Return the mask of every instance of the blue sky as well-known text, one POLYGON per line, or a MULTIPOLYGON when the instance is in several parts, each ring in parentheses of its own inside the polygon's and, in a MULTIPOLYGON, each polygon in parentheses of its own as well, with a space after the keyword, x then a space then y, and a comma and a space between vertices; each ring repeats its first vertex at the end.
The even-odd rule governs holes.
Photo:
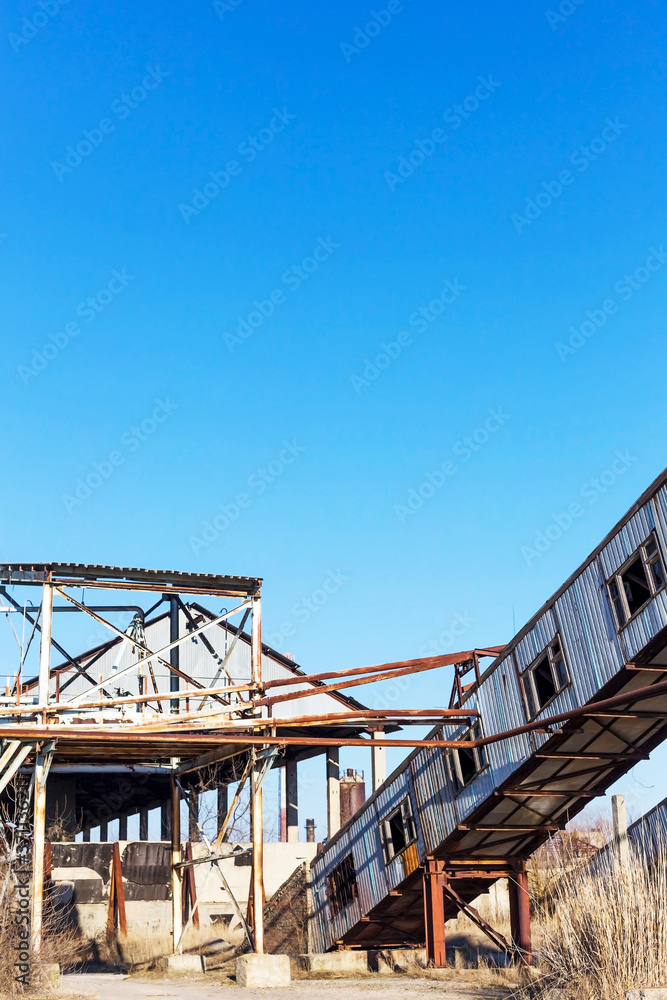
MULTIPOLYGON (((0 530, 3 558, 95 562, 238 573, 264 577, 265 634, 312 671, 416 656, 457 622, 466 621, 460 646, 503 643, 538 608, 665 465, 664 314, 667 256, 664 10, 652 1, 535 5, 474 2, 456 10, 423 0, 369 6, 350 0, 323 11, 297 0, 282 5, 250 0, 165 9, 164 4, 12 2, 0 12, 3 194, 0 216, 5 483, 0 530), (597 498, 548 551, 532 560, 524 550, 585 488, 597 498), (418 510, 408 500, 445 461, 453 467, 418 510), (627 467, 603 493, 590 483, 610 468, 619 451, 627 467), (341 583, 323 606, 306 605, 330 573, 341 583), (99 486, 75 489, 98 469, 99 486)), ((642 808, 665 796, 660 752, 637 768, 642 808)), ((414 680, 404 703, 433 705, 435 681, 414 680)), ((449 679, 441 677, 436 701, 445 700, 449 679)))

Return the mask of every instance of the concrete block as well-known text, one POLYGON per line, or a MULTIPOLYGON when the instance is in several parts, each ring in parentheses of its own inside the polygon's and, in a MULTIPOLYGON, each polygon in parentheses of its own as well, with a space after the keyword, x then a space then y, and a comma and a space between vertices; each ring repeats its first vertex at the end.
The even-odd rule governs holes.
POLYGON ((300 956, 300 962, 301 968, 308 972, 314 973, 336 975, 356 975, 369 973, 368 952, 356 950, 343 950, 329 953, 316 953, 300 956))
POLYGON ((427 967, 426 948, 418 949, 382 949, 368 953, 368 963, 371 970, 379 974, 392 975, 396 973, 419 974, 427 967))
POLYGON ((236 981, 238 986, 249 988, 284 987, 289 986, 291 979, 289 956, 250 953, 236 959, 236 981))
POLYGON ((158 964, 161 971, 165 973, 169 976, 177 976, 200 975, 203 973, 203 965, 201 955, 184 954, 182 955, 172 955, 162 958, 158 964))
POLYGON ((667 987, 645 987, 640 989, 627 991, 625 995, 626 1000, 667 1000, 667 987))

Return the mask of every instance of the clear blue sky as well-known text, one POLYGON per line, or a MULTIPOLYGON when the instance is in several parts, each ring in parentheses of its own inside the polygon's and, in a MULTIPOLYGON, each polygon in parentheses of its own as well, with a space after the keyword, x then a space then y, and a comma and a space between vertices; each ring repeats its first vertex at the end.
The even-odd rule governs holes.
MULTIPOLYGON (((505 642, 576 566, 666 463, 664 371, 667 270, 665 12, 650 0, 555 5, 475 2, 456 9, 426 0, 368 4, 345 0, 324 11, 298 0, 279 5, 258 0, 174 5, 44 0, 45 6, 14 0, 0 12, 2 108, 0 251, 4 483, 0 535, 3 560, 52 559, 239 573, 264 577, 265 635, 311 670, 414 657, 458 622, 461 647, 505 642), (597 498, 548 551, 532 560, 523 549, 586 488, 597 498), (587 484, 609 468, 617 451, 628 455, 627 468, 603 494, 587 484), (330 573, 339 582, 326 604, 306 606, 330 573), (407 505, 420 488, 431 495, 417 511, 407 505), (435 488, 423 484, 449 461, 435 488)), ((422 679, 400 695, 404 704, 442 703, 448 683, 422 679)), ((649 786, 643 806, 666 795, 659 754, 635 773, 649 786)))

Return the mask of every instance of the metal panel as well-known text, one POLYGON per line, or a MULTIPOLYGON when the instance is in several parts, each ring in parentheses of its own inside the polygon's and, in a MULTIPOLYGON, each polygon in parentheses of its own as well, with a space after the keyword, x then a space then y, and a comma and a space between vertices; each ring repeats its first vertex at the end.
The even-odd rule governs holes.
POLYGON ((617 534, 600 553, 600 558, 605 578, 607 579, 633 554, 654 528, 653 511, 649 502, 647 503, 625 524, 617 534))
POLYGON ((494 785, 493 770, 489 767, 469 783, 456 797, 456 809, 458 821, 462 822, 476 809, 479 804, 491 794, 495 786, 494 785))
POLYGON ((376 808, 374 803, 370 803, 361 813, 350 829, 350 840, 356 868, 362 912, 366 913, 376 905, 387 894, 389 887, 385 869, 384 857, 376 808))
POLYGON ((417 808, 417 814, 426 853, 431 854, 442 841, 456 828, 457 822, 453 802, 454 795, 447 768, 445 752, 440 749, 435 749, 431 751, 423 750, 412 759, 410 766, 417 808))
MULTIPOLYGON (((482 684, 478 693, 478 703, 483 723, 483 731, 485 736, 491 735, 521 726, 527 721, 518 679, 511 654, 500 662, 497 668, 482 684)), ((523 760, 527 759, 533 751, 529 735, 521 735, 511 739, 489 745, 486 752, 493 772, 495 786, 501 784, 523 760)))
POLYGON ((515 651, 518 667, 521 672, 543 651, 556 634, 557 629, 554 615, 551 608, 539 619, 535 626, 517 645, 515 651))

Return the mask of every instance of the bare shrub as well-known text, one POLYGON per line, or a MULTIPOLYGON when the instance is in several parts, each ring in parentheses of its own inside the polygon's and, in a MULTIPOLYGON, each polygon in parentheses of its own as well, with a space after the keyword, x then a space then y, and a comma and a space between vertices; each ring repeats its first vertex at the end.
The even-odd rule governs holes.
POLYGON ((621 866, 613 849, 603 852, 591 863, 585 860, 562 864, 555 882, 537 903, 534 926, 541 977, 534 988, 542 1000, 599 1000, 623 996, 625 991, 664 984, 667 973, 667 923, 664 918, 667 907, 667 844, 653 844, 649 854, 631 847, 629 865, 621 866))

